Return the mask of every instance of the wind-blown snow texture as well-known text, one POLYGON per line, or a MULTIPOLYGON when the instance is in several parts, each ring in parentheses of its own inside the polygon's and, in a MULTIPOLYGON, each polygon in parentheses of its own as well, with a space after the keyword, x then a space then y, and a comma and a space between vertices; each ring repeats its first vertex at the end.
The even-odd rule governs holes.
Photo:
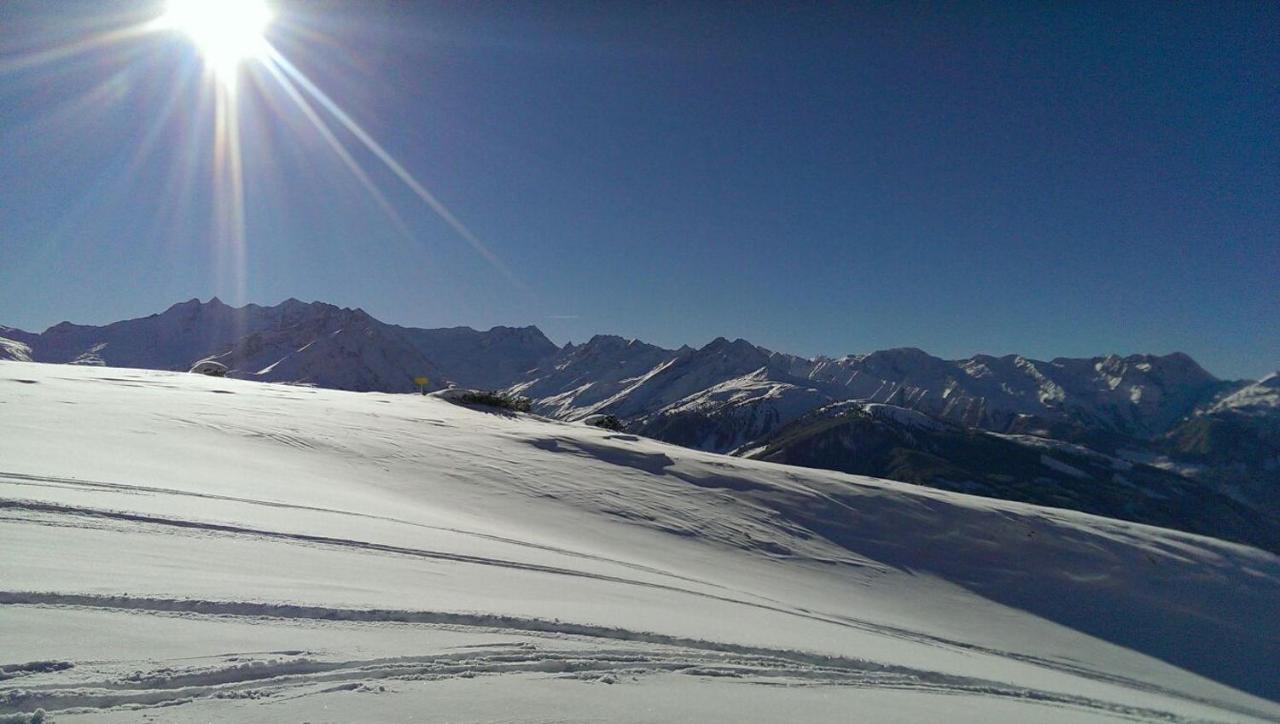
POLYGON ((531 720, 847 721, 851 718, 917 721, 1280 720, 1274 665, 1280 658, 1280 558, 1254 548, 1088 515, 695 451, 585 425, 460 407, 432 397, 346 392, 165 372, 0 362, 0 681, 0 716, 49 711, 57 721, 132 721, 154 706, 165 721, 531 720))
POLYGON ((626 431, 692 448, 883 477, 944 489, 1063 507, 1201 533, 1280 551, 1280 401, 1275 375, 1258 382, 1217 380, 1184 354, 1114 356, 1043 361, 1014 356, 943 360, 909 347, 838 358, 807 359, 721 338, 699 349, 668 350, 636 340, 604 335, 559 349, 534 327, 424 330, 386 324, 357 309, 289 300, 274 307, 233 308, 215 300, 182 302, 158 315, 97 327, 61 323, 38 335, 0 327, 0 359, 182 370, 207 357, 227 366, 232 377, 361 391, 412 392, 417 377, 428 376, 433 391, 454 383, 465 388, 502 389, 532 398, 534 411, 571 422, 605 414, 619 419, 626 431), (1061 455, 1041 454, 1045 441, 1071 446, 1061 455))

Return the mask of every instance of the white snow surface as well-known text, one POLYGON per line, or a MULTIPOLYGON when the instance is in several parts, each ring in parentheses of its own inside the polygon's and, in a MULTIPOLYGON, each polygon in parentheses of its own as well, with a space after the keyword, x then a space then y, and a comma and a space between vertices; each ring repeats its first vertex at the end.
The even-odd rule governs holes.
POLYGON ((778 428, 831 401, 831 397, 818 390, 770 379, 767 369, 761 368, 753 372, 712 386, 683 398, 639 419, 640 430, 646 424, 670 415, 702 413, 716 420, 711 432, 701 445, 689 446, 712 451, 734 450, 747 443, 759 439, 778 428))
POLYGON ((460 407, 429 396, 346 392, 177 373, 9 361, 0 369, 0 718, 45 710, 54 721, 563 721, 1084 721, 1117 720, 1280 721, 1274 668, 1280 648, 1280 559, 1263 551, 1192 535, 1064 511, 698 452, 586 426, 460 407))
MULTIPOLYGON (((1040 361, 1013 355, 944 360, 910 347, 837 358, 807 358, 775 352, 741 340, 716 339, 701 348, 665 349, 632 339, 599 334, 584 344, 558 348, 535 327, 419 329, 386 324, 359 310, 291 299, 276 305, 231 307, 215 299, 182 301, 160 313, 98 327, 62 322, 37 335, 0 325, 0 359, 188 371, 197 360, 214 357, 229 367, 229 376, 267 382, 286 382, 357 391, 411 392, 414 378, 428 376, 431 390, 450 384, 481 389, 505 388, 530 398, 536 411, 570 421, 601 412, 648 425, 672 409, 697 407, 700 414, 730 418, 725 426, 713 421, 707 443, 721 452, 747 443, 733 428, 770 433, 773 422, 786 423, 786 409, 809 399, 808 412, 835 400, 854 399, 912 409, 947 421, 992 430, 1050 429, 1053 424, 1079 425, 1147 437, 1158 436, 1240 386, 1221 383, 1184 354, 1116 356, 1040 361), (763 370, 765 380, 798 390, 785 404, 713 400, 707 392, 763 370)), ((1230 409, 1256 416, 1275 412, 1275 377, 1269 389, 1261 382, 1230 404, 1230 409)))
POLYGON ((22 342, 4 337, 0 337, 0 360, 26 361, 28 362, 32 360, 31 353, 31 348, 26 344, 22 342))
POLYGON ((1271 374, 1256 382, 1249 384, 1214 404, 1208 409, 1208 413, 1236 412, 1247 415, 1258 415, 1273 414, 1280 406, 1280 371, 1271 374))
POLYGON ((998 429, 1019 415, 1033 415, 1052 420, 1073 420, 1068 410, 1092 420, 1094 424, 1144 434, 1165 430, 1188 412, 1190 404, 1215 379, 1184 354, 1109 356, 1083 359, 1059 358, 1047 362, 1011 355, 999 358, 982 354, 963 360, 941 360, 915 348, 899 348, 833 359, 817 358, 809 368, 799 363, 795 372, 817 381, 826 381, 845 386, 853 398, 913 408, 947 420, 973 426, 998 429))

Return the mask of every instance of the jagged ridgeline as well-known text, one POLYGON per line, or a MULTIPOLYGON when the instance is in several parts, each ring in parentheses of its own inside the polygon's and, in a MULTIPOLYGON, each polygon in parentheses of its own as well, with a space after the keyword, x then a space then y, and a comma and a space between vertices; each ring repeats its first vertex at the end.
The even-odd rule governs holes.
POLYGON ((1275 375, 1256 382, 1218 380, 1185 354, 1059 358, 1044 362, 1015 355, 946 360, 909 348, 814 360, 764 349, 744 340, 717 339, 701 348, 667 349, 636 340, 600 334, 583 344, 555 345, 536 327, 418 329, 383 323, 361 310, 291 299, 275 306, 230 307, 217 299, 184 301, 159 314, 98 327, 61 323, 39 334, 0 327, 0 358, 182 371, 205 359, 222 364, 232 377, 360 391, 416 392, 416 378, 427 377, 427 391, 453 386, 530 397, 538 414, 573 421, 612 416, 625 430, 679 445, 771 461, 883 477, 921 485, 1079 510, 1201 533, 1280 551, 1280 383, 1275 375))

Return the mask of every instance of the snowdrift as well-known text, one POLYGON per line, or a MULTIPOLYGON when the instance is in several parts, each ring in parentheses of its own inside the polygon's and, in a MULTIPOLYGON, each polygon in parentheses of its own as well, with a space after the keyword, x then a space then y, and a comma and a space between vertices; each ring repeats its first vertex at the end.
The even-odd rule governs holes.
POLYGON ((916 721, 1279 720, 1280 558, 1249 547, 1085 514, 922 489, 903 484, 701 453, 603 429, 515 414, 495 415, 418 395, 364 394, 163 372, 2 362, 0 377, 0 717, 26 718, 41 708, 58 721, 131 721, 153 706, 175 721, 525 720, 578 719, 741 721, 889 719, 916 721))

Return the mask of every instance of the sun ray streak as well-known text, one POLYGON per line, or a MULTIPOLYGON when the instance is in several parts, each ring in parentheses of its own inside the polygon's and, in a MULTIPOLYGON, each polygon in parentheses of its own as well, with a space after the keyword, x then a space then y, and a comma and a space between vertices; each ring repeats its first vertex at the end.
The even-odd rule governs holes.
MULTIPOLYGON (((264 68, 384 212, 401 235, 414 242, 419 238, 352 152, 362 145, 493 268, 521 291, 531 291, 481 239, 342 108, 257 32, 242 32, 237 26, 235 39, 219 32, 231 33, 231 26, 210 29, 204 26, 220 16, 203 14, 208 7, 200 0, 191 0, 182 4, 171 4, 165 14, 150 21, 87 36, 44 51, 0 57, 0 75, 58 62, 111 47, 128 46, 128 41, 164 31, 184 30, 199 47, 204 58, 204 86, 212 92, 200 98, 200 110, 212 117, 213 149, 213 232, 222 262, 219 266, 220 286, 230 286, 239 300, 248 294, 246 195, 240 112, 244 110, 236 95, 242 60, 255 60, 264 68), (359 146, 339 138, 339 127, 354 136, 359 146)), ((151 131, 145 133, 126 169, 133 174, 146 161, 175 105, 175 97, 166 104, 151 131)), ((183 168, 197 167, 196 148, 188 147, 183 168)), ((179 178, 180 198, 191 194, 191 177, 179 178)), ((265 10, 252 16, 257 28, 266 24, 271 16, 265 10)), ((256 0, 244 0, 243 8, 256 9, 256 0)))
POLYGON ((75 42, 39 52, 29 53, 6 59, 0 58, 0 73, 14 72, 54 62, 111 46, 125 41, 143 36, 154 31, 158 25, 154 22, 150 22, 100 33, 75 42))
POLYGON ((416 195, 496 269, 521 290, 526 288, 496 255, 436 197, 428 190, 358 124, 321 90, 317 87, 299 70, 273 47, 268 45, 266 49, 267 58, 272 63, 276 64, 333 116, 395 174, 416 195))
POLYGON ((358 180, 372 196, 402 234, 411 241, 418 241, 411 230, 383 193, 379 190, 356 160, 350 154, 319 116, 311 105, 288 77, 284 75, 274 63, 268 61, 263 64, 286 93, 358 180))
POLYGON ((238 108, 234 87, 219 83, 215 88, 215 124, 214 161, 216 197, 215 203, 218 237, 223 251, 230 256, 229 268, 237 298, 243 299, 247 297, 244 189, 238 108))

